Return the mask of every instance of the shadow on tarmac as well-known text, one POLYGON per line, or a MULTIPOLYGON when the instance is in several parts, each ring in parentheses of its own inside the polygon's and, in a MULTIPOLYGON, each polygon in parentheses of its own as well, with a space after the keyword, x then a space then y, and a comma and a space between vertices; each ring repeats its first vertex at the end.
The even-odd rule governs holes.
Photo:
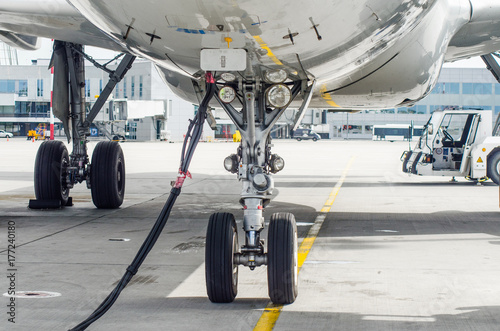
POLYGON ((447 234, 487 234, 495 236, 500 236, 500 222, 498 216, 498 212, 474 212, 452 211, 443 211, 431 213, 374 213, 352 212, 333 212, 328 215, 318 237, 331 237, 335 238, 344 237, 385 236, 389 237, 400 236, 438 235, 447 234))

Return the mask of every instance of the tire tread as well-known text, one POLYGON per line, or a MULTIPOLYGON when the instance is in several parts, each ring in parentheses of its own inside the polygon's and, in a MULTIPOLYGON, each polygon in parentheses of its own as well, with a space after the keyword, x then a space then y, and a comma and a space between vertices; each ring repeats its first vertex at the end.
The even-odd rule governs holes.
POLYGON ((233 301, 237 294, 237 288, 232 283, 233 233, 236 232, 236 225, 234 215, 229 213, 216 213, 211 215, 207 229, 206 246, 206 263, 205 268, 207 292, 210 301, 217 303, 228 303, 233 301))
POLYGON ((106 209, 114 209, 119 207, 123 202, 125 187, 125 163, 122 149, 117 142, 107 141, 98 143, 95 148, 92 156, 91 173, 91 191, 93 203, 97 208, 106 209), (123 169, 121 176, 122 186, 120 190, 116 181, 118 162, 121 162, 123 169))
POLYGON ((62 192, 62 186, 60 174, 61 170, 61 166, 63 159, 69 160, 67 149, 63 142, 59 141, 45 141, 40 146, 38 150, 35 162, 34 177, 34 181, 35 195, 37 200, 60 200, 62 205, 66 204, 68 200, 68 194, 69 190, 65 193, 62 192))
POLYGON ((268 239, 268 283, 269 295, 273 303, 278 304, 286 304, 293 303, 297 295, 297 287, 293 283, 291 269, 293 273, 293 246, 296 229, 295 216, 290 213, 276 213, 272 215, 269 226, 268 239))

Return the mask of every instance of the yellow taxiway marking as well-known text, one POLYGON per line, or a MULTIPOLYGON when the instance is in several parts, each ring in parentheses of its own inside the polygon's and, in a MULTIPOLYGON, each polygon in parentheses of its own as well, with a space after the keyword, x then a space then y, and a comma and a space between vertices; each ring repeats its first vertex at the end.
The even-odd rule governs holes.
MULTIPOLYGON (((331 192, 328 198, 309 231, 306 237, 302 242, 298 250, 298 270, 299 272, 307 257, 315 241, 327 215, 330 211, 335 200, 347 176, 348 172, 351 167, 355 157, 351 157, 339 180, 331 192)), ((276 305, 270 302, 266 307, 264 311, 253 330, 258 331, 272 330, 274 327, 283 309, 283 305, 276 305)))

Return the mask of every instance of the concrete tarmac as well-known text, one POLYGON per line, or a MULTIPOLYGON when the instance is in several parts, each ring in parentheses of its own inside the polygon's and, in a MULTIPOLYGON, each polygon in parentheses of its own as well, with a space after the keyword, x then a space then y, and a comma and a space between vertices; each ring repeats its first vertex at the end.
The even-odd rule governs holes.
MULTIPOLYGON (((449 177, 411 177, 401 172, 400 154, 409 147, 407 142, 355 141, 275 141, 273 151, 285 159, 285 169, 275 176, 275 199, 265 211, 266 220, 273 212, 286 211, 296 214, 300 239, 305 238, 344 173, 342 184, 299 275, 299 294, 296 302, 283 308, 273 329, 282 330, 500 330, 500 216, 498 187, 491 182, 479 186, 462 178, 452 184, 449 177)), ((119 210, 96 210, 92 203, 90 193, 83 183, 71 191, 75 206, 57 210, 28 210, 28 199, 33 198, 33 164, 39 144, 20 139, 0 139, 0 294, 7 293, 13 284, 17 293, 27 291, 25 297, 15 299, 15 323, 9 322, 11 297, 0 295, 0 330, 68 330, 86 318, 112 290, 132 260, 156 219, 165 201, 179 164, 181 144, 125 142, 121 144, 126 158, 127 178, 125 202, 119 210), (9 237, 15 236, 16 249, 8 253, 9 237)), ((136 275, 107 314, 91 326, 88 330, 253 330, 268 304, 266 267, 252 271, 240 266, 238 296, 232 304, 213 304, 207 299, 204 276, 204 243, 209 214, 220 211, 233 212, 241 226, 242 211, 239 203, 240 183, 222 168, 222 160, 237 149, 236 143, 200 143, 191 167, 192 179, 188 179, 160 239, 136 275)))

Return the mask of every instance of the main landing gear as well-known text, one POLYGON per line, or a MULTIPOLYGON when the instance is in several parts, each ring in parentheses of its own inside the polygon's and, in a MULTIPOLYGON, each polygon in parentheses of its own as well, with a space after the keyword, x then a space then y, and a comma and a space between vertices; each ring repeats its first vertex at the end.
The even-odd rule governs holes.
POLYGON ((238 243, 238 235, 234 215, 229 213, 217 213, 210 216, 206 240, 206 282, 208 297, 214 303, 232 302, 237 295, 238 265, 247 266, 252 270, 263 265, 267 265, 269 296, 274 304, 289 304, 295 301, 298 291, 298 250, 297 229, 294 215, 290 213, 276 213, 271 216, 269 225, 267 251, 260 236, 265 224, 263 213, 264 208, 269 204, 274 185, 272 174, 279 172, 284 166, 284 160, 276 154, 271 154, 271 144, 270 133, 271 129, 290 103, 307 83, 298 78, 285 83, 274 83, 254 82, 245 84, 242 80, 236 84, 225 83, 216 96, 219 102, 236 125, 242 136, 242 141, 236 153, 226 158, 224 164, 226 170, 237 175, 242 184, 242 190, 240 203, 243 207, 243 226, 245 242, 241 247, 238 243), (239 98, 243 106, 241 111, 237 110, 230 104, 236 94, 239 98))
POLYGON ((106 65, 100 65, 84 53, 82 45, 74 44, 55 40, 51 65, 54 69, 54 80, 53 109, 54 115, 63 122, 68 141, 72 140, 72 153, 68 154, 65 144, 60 141, 46 141, 39 148, 35 163, 35 170, 34 183, 36 200, 30 200, 29 207, 37 209, 44 208, 56 208, 73 204, 68 192, 78 183, 86 182, 91 191, 93 204, 98 208, 117 208, 122 204, 125 190, 125 162, 122 149, 117 142, 99 142, 95 147, 90 164, 87 149, 87 139, 90 135, 90 127, 92 123, 118 82, 122 80, 126 73, 131 67, 135 57, 131 55, 125 55, 117 69, 113 71, 109 70, 106 65), (101 69, 109 73, 109 81, 89 113, 86 112, 85 87, 85 58, 101 69))

